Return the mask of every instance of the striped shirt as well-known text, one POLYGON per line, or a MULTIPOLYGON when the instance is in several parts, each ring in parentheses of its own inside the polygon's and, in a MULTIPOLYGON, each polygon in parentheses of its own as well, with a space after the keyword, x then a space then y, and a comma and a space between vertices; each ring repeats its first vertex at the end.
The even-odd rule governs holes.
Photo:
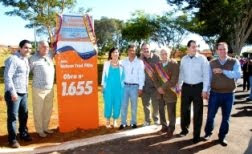
POLYGON ((40 89, 50 89, 53 87, 55 70, 54 68, 53 59, 53 55, 50 51, 46 56, 41 56, 36 52, 35 54, 30 57, 29 62, 31 70, 33 74, 32 88, 33 87, 40 89))
POLYGON ((5 86, 5 91, 9 91, 12 95, 17 95, 17 93, 19 93, 24 94, 28 92, 28 83, 29 71, 28 59, 20 54, 20 52, 15 52, 15 53, 5 60, 4 80, 5 86))

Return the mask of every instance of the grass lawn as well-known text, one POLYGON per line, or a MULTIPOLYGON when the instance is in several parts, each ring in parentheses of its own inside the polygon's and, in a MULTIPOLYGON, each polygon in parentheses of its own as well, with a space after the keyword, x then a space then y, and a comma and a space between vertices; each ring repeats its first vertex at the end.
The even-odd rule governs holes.
MULTIPOLYGON (((99 128, 92 130, 85 130, 75 129, 77 130, 72 132, 66 133, 62 133, 58 132, 58 115, 57 98, 55 97, 54 100, 54 104, 53 111, 50 124, 50 128, 56 130, 55 134, 50 135, 46 138, 40 138, 36 135, 34 126, 33 117, 32 103, 31 98, 31 82, 30 80, 29 87, 28 103, 29 113, 28 126, 29 132, 31 132, 33 139, 33 141, 29 144, 21 142, 21 145, 34 146, 42 146, 54 143, 71 140, 79 138, 83 138, 88 137, 104 134, 116 132, 119 130, 115 129, 106 129, 104 125, 105 124, 105 120, 103 116, 103 100, 102 95, 100 91, 100 86, 99 89, 98 95, 99 113, 99 128)), ((6 105, 4 99, 0 100, 0 147, 3 146, 3 147, 7 146, 7 136, 6 117, 7 113, 6 112, 6 105)), ((6 58, 9 55, 1 55, 0 58, 0 62, 1 66, 0 71, 1 74, 0 79, 0 94, 3 98, 4 93, 3 72, 3 62, 6 58)), ((138 106, 137 117, 138 125, 142 125, 144 121, 144 116, 141 99, 139 98, 138 102, 138 106)), ((178 102, 177 105, 177 116, 179 116, 180 112, 180 102, 178 102)), ((55 96, 57 96, 56 85, 55 86, 55 92, 54 96, 55 96)), ((101 74, 101 70, 99 70, 99 77, 101 74)), ((130 118, 130 114, 129 115, 128 113, 128 118, 130 118)), ((129 109, 129 113, 130 113, 130 108, 129 109)))

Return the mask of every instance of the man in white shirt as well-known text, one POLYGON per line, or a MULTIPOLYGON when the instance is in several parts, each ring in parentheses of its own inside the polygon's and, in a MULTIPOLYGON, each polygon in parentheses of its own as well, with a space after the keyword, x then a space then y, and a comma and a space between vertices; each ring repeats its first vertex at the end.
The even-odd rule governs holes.
POLYGON ((187 55, 182 58, 181 60, 179 78, 179 85, 182 85, 181 98, 181 127, 182 131, 181 131, 180 135, 183 136, 187 135, 189 131, 190 120, 191 104, 193 101, 193 125, 194 123, 193 130, 193 142, 197 144, 200 140, 200 135, 202 123, 203 113, 203 99, 207 99, 208 95, 207 93, 209 85, 209 63, 206 57, 198 53, 196 43, 194 40, 190 40, 187 45, 187 55))
POLYGON ((138 96, 142 95, 142 91, 144 84, 145 77, 144 70, 144 66, 143 61, 137 58, 136 55, 136 49, 135 45, 129 45, 128 50, 128 57, 122 61, 122 63, 124 70, 125 74, 125 78, 124 85, 125 83, 124 90, 124 94, 122 103, 121 114, 121 124, 119 128, 120 129, 127 127, 127 120, 128 104, 130 98, 131 104, 131 119, 130 126, 133 128, 137 128, 137 120, 136 122, 137 114, 137 102, 138 96))

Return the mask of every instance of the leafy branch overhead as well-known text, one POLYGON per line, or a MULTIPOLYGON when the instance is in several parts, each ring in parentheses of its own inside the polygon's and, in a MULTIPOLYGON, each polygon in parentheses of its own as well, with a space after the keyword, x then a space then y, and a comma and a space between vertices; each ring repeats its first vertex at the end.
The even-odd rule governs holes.
POLYGON ((247 45, 252 44, 252 0, 220 0, 216 1, 196 0, 167 0, 168 4, 176 5, 180 7, 182 11, 185 11, 191 14, 192 18, 187 20, 191 26, 187 27, 187 30, 197 33, 202 36, 208 43, 212 42, 225 41, 229 43, 233 52, 239 54, 243 46, 247 45))

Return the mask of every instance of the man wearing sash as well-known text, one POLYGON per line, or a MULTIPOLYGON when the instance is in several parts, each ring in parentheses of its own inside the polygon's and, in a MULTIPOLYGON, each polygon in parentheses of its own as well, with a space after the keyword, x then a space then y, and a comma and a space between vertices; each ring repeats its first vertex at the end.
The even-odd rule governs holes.
POLYGON ((179 73, 179 66, 175 60, 173 60, 169 59, 170 51, 163 49, 160 52, 161 62, 155 64, 156 75, 155 76, 155 83, 157 87, 158 92, 160 95, 159 104, 159 108, 160 122, 162 126, 161 132, 167 132, 167 138, 171 138, 175 129, 176 119, 176 107, 177 95, 176 86, 178 81, 179 73), (167 124, 165 116, 165 105, 167 108, 168 115, 169 121, 169 126, 167 126, 167 124))
POLYGON ((154 85, 153 79, 154 69, 154 65, 159 62, 159 57, 156 55, 150 52, 149 48, 150 48, 148 44, 144 43, 145 44, 142 44, 141 50, 142 54, 141 54, 143 62, 144 62, 145 70, 145 83, 143 89, 142 101, 143 105, 144 112, 145 118, 144 126, 146 126, 150 125, 151 121, 150 114, 150 104, 152 104, 153 110, 152 116, 154 124, 159 124, 158 109, 158 103, 157 96, 158 94, 155 86, 154 85))

